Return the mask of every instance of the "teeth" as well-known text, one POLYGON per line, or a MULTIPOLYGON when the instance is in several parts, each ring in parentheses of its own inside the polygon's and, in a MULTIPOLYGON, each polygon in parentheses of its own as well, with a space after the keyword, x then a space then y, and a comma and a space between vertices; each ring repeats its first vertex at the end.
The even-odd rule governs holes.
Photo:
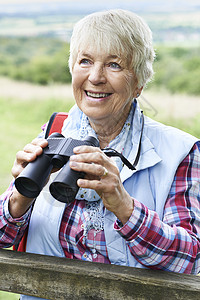
POLYGON ((87 94, 89 97, 98 98, 102 98, 107 97, 111 94, 107 93, 95 93, 87 92, 87 94))

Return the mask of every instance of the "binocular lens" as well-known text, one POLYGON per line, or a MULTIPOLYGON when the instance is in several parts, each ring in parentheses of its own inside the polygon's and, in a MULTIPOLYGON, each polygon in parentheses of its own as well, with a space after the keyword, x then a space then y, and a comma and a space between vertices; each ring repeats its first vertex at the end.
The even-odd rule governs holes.
POLYGON ((50 186, 50 191, 53 197, 62 202, 69 203, 73 202, 72 201, 75 197, 78 191, 78 186, 77 188, 73 187, 69 187, 69 186, 61 182, 53 182, 50 186))
POLYGON ((29 198, 33 198, 37 197, 40 191, 38 187, 35 182, 28 178, 25 178, 21 177, 23 178, 18 178, 18 179, 15 183, 17 189, 20 190, 23 195, 29 198))

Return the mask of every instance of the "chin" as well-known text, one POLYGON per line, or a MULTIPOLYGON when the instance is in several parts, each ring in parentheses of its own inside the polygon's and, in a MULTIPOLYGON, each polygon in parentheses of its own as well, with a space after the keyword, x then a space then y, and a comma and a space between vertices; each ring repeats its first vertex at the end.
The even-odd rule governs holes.
POLYGON ((105 119, 109 117, 108 114, 102 111, 101 111, 97 108, 88 108, 81 111, 85 112, 84 113, 90 120, 95 121, 95 120, 98 121, 105 119))

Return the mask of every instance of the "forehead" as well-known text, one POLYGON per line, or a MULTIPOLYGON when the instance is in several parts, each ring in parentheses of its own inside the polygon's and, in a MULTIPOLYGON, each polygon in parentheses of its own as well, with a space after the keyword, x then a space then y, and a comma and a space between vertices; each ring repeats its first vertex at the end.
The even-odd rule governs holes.
POLYGON ((78 57, 85 57, 92 58, 97 57, 106 59, 121 60, 121 59, 122 58, 117 55, 113 53, 112 55, 112 53, 108 53, 105 51, 98 51, 97 49, 91 48, 90 49, 86 48, 87 49, 80 49, 78 52, 78 57))
POLYGON ((113 35, 109 36, 109 34, 104 32, 99 31, 97 32, 94 30, 90 31, 86 33, 84 29, 84 33, 83 30, 81 35, 79 31, 77 37, 72 40, 73 42, 71 45, 71 51, 73 59, 73 63, 75 63, 76 59, 81 56, 79 55, 82 54, 89 54, 102 55, 102 52, 103 53, 108 56, 112 56, 114 58, 112 59, 120 60, 120 61, 126 68, 130 67, 130 54, 128 50, 128 47, 124 45, 123 41, 116 36, 113 35))

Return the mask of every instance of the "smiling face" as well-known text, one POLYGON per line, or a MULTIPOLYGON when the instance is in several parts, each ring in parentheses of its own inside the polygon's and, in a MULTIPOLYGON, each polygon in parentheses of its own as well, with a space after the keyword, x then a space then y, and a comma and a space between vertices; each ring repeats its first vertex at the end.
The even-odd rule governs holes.
POLYGON ((124 60, 115 55, 104 52, 91 47, 88 47, 79 51, 74 65, 72 69, 72 83, 74 96, 78 106, 88 117, 91 124, 101 124, 103 125, 110 124, 111 120, 115 123, 120 122, 124 123, 128 115, 131 105, 132 99, 136 96, 139 91, 137 87, 137 80, 132 70, 129 70, 125 58, 124 60))

